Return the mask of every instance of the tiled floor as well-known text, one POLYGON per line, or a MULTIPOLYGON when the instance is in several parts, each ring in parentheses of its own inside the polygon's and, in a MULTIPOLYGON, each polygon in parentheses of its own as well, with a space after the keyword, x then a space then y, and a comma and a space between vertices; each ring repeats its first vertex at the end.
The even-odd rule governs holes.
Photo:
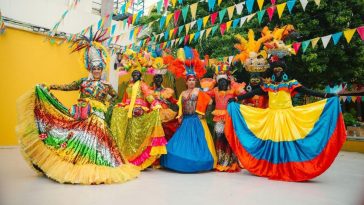
POLYGON ((303 183, 294 183, 273 181, 251 175, 244 171, 237 173, 222 173, 212 172, 196 174, 180 174, 162 170, 148 170, 142 173, 138 179, 123 184, 86 186, 82 185, 67 185, 59 184, 44 177, 38 176, 28 166, 22 158, 17 147, 13 148, 0 148, 0 205, 20 204, 31 205, 52 205, 65 204, 70 205, 99 204, 108 205, 112 204, 123 205, 133 205, 140 204, 147 205, 159 204, 157 205, 184 204, 188 205, 197 204, 205 205, 224 204, 228 205, 261 204, 297 205, 301 204, 308 205, 315 204, 322 205, 349 204, 357 205, 364 204, 364 154, 341 152, 333 165, 326 173, 311 181, 303 183))

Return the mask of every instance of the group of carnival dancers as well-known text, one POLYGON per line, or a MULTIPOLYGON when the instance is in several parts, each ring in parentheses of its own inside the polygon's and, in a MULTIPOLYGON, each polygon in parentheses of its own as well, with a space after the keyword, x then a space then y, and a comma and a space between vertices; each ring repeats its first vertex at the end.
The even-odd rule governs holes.
POLYGON ((266 27, 262 30, 260 39, 256 40, 253 31, 249 30, 247 39, 238 35, 235 47, 240 52, 233 58, 233 64, 240 63, 251 75, 249 83, 238 83, 232 75, 230 63, 225 62, 201 60, 197 51, 189 47, 179 48, 175 56, 160 50, 135 52, 129 49, 119 54, 114 67, 119 70, 120 75, 131 74, 131 79, 124 92, 123 96, 119 96, 105 79, 105 74, 109 61, 107 51, 103 46, 105 31, 100 30, 88 37, 83 36, 74 43, 73 51, 83 51, 82 59, 86 68, 90 72, 89 76, 65 85, 37 85, 34 90, 22 96, 17 102, 18 122, 16 129, 24 157, 35 170, 60 183, 85 184, 120 183, 137 177, 141 171, 149 167, 160 167, 183 173, 192 173, 213 170, 228 172, 238 172, 243 168, 255 175, 277 180, 292 181, 304 181, 309 180, 323 173, 333 162, 346 138, 346 133, 339 101, 335 94, 318 92, 307 89, 296 80, 290 79, 284 71, 288 69, 283 58, 295 52, 283 41, 295 31, 290 24, 272 31, 266 27), (68 109, 52 95, 51 90, 80 91, 80 97, 77 103, 68 109), (163 87, 163 77, 168 72, 176 78, 185 78, 187 88, 177 97, 174 89, 163 87), (297 93, 325 98, 314 103, 293 107, 291 97, 297 93), (215 109, 211 112, 214 125, 211 131, 206 121, 206 116, 213 104, 215 109), (153 75, 153 87, 141 80, 144 73, 153 75), (213 78, 204 78, 207 65, 213 67, 215 74, 213 78), (270 79, 263 79, 261 74, 272 72, 270 79), (110 120, 106 120, 107 111, 112 110, 110 120))

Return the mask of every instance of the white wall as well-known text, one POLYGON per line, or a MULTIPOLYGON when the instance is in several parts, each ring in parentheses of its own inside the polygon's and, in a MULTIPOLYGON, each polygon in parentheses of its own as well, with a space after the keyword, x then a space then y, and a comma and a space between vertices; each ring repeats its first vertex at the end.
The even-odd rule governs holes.
MULTIPOLYGON (((64 12, 68 8, 69 0, 0 0, 0 8, 4 17, 5 16, 20 21, 51 29, 59 20, 64 12)), ((68 33, 78 33, 84 28, 91 24, 96 23, 100 17, 95 15, 91 13, 92 7, 91 0, 81 0, 75 9, 71 10, 67 15, 64 20, 62 24, 60 25, 59 30, 68 33)))

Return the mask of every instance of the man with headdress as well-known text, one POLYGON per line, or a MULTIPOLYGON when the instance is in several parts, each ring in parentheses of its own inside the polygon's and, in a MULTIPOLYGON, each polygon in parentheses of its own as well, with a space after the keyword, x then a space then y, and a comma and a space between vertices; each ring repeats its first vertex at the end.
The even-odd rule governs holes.
POLYGON ((118 150, 111 133, 105 121, 105 115, 107 108, 105 102, 108 96, 112 96, 109 101, 112 106, 117 96, 111 85, 105 81, 104 72, 107 68, 109 63, 106 49, 100 44, 107 39, 103 37, 106 31, 97 31, 94 36, 91 28, 89 37, 83 36, 74 43, 75 47, 74 51, 83 51, 82 59, 85 67, 90 73, 88 78, 84 78, 65 85, 36 86, 35 91, 19 100, 19 122, 17 126, 17 131, 24 155, 29 162, 39 171, 55 181, 62 183, 87 184, 118 183, 134 178, 139 174, 139 168, 130 164, 118 150), (80 97, 77 104, 73 106, 68 111, 48 90, 54 90, 71 91, 80 90, 80 97))
POLYGON ((161 165, 166 168, 176 171, 189 173, 207 171, 216 167, 216 153, 211 134, 209 130, 204 116, 208 105, 212 102, 210 97, 205 93, 196 88, 197 79, 202 77, 206 71, 205 71, 203 62, 199 58, 199 56, 196 50, 189 47, 185 47, 180 49, 179 48, 177 55, 178 59, 172 71, 177 77, 184 77, 186 81, 187 90, 183 91, 180 96, 178 103, 179 109, 177 118, 181 122, 181 126, 177 130, 167 145, 167 154, 161 157, 161 165))

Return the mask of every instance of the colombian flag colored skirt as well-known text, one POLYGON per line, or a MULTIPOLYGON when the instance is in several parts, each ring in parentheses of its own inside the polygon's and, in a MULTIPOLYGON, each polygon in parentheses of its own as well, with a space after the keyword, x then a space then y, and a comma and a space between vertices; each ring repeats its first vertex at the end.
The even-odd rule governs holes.
POLYGON ((261 109, 234 103, 228 104, 228 113, 226 121, 225 130, 226 137, 233 150, 245 168, 251 173, 258 176, 268 177, 270 179, 288 181, 304 181, 309 180, 321 174, 330 167, 346 139, 346 132, 340 106, 339 99, 335 97, 323 100, 313 103, 301 106, 282 109, 261 109))

